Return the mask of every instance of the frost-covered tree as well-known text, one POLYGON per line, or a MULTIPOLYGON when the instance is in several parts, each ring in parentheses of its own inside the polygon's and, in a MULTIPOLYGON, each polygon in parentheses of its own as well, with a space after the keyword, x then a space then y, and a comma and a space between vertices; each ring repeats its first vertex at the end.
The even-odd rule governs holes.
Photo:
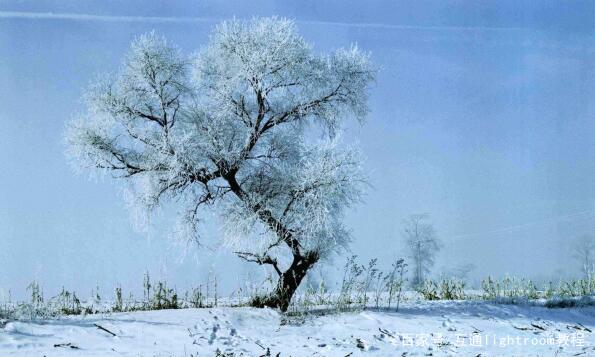
POLYGON ((218 26, 206 46, 193 56, 187 57, 161 37, 152 33, 140 37, 135 41, 119 72, 93 85, 87 95, 88 111, 68 126, 67 139, 76 166, 108 172, 125 183, 135 201, 150 212, 168 200, 184 205, 177 232, 183 232, 185 237, 196 239, 201 213, 211 207, 224 217, 225 243, 243 259, 272 268, 278 276, 278 283, 274 292, 264 300, 264 305, 287 309, 292 296, 309 269, 316 263, 344 247, 351 238, 342 221, 344 210, 360 199, 365 179, 357 152, 339 144, 337 132, 349 117, 362 121, 367 113, 368 88, 376 75, 367 55, 356 48, 342 49, 327 55, 316 54, 298 33, 292 21, 275 18, 261 18, 248 21, 230 20, 218 26))
POLYGON ((409 252, 410 257, 413 262, 412 267, 413 278, 412 285, 416 287, 423 283, 425 277, 429 272, 435 261, 435 257, 441 247, 434 228, 428 221, 429 217, 427 214, 415 214, 407 218, 404 222, 404 228, 403 232, 409 252))
POLYGON ((446 266, 441 269, 441 277, 445 279, 451 278, 455 278, 468 283, 470 273, 476 269, 476 265, 472 263, 468 263, 460 264, 452 266, 452 262, 449 266, 446 266))
POLYGON ((573 255, 578 261, 581 267, 581 270, 585 279, 590 279, 593 274, 595 270, 595 236, 589 234, 585 234, 580 236, 573 241, 571 246, 571 250, 573 255))

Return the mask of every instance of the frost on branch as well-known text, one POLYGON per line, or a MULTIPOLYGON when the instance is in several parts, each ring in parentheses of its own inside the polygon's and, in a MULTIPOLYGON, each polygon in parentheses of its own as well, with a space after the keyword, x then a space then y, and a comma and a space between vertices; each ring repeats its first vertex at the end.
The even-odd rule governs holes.
POLYGON ((236 197, 228 196, 225 213, 228 242, 238 252, 256 246, 255 242, 245 239, 255 232, 261 232, 261 239, 256 243, 259 247, 258 251, 267 251, 284 243, 274 231, 264 228, 259 216, 261 212, 252 210, 253 206, 263 206, 276 217, 281 226, 288 227, 299 240, 301 247, 308 251, 317 251, 322 258, 348 244, 350 236, 342 221, 344 209, 359 200, 365 179, 361 169, 358 152, 350 150, 340 150, 335 140, 309 148, 301 146, 299 153, 282 160, 274 160, 261 163, 254 161, 248 175, 240 178, 249 195, 248 199, 240 202, 236 197))
POLYGON ((87 95, 88 111, 68 126, 67 137, 74 166, 109 173, 129 186, 136 202, 151 211, 167 200, 174 199, 184 206, 180 219, 186 228, 177 228, 194 240, 202 210, 213 205, 226 219, 227 242, 245 259, 262 264, 271 264, 282 277, 280 257, 286 255, 301 267, 312 264, 348 243, 349 235, 342 222, 344 210, 360 198, 364 177, 357 152, 342 149, 337 134, 346 118, 363 120, 367 112, 367 90, 376 73, 367 56, 354 47, 327 55, 317 55, 298 33, 289 19, 263 18, 250 21, 228 21, 217 27, 209 43, 196 54, 188 57, 155 33, 142 36, 135 41, 119 72, 106 77, 90 88, 87 95), (314 141, 305 133, 320 129, 326 136, 314 141))

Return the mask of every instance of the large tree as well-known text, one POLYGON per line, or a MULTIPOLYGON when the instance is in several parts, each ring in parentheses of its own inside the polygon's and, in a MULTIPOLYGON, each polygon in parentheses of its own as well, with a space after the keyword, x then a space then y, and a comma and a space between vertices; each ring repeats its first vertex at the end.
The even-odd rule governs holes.
POLYGON ((346 118, 364 119, 367 112, 368 88, 376 75, 367 55, 354 47, 327 55, 316 54, 297 32, 294 24, 289 19, 262 18, 249 21, 230 20, 218 26, 206 46, 193 56, 184 56, 164 39, 152 33, 140 37, 135 41, 119 72, 93 85, 86 96, 88 111, 68 126, 67 139, 76 166, 108 172, 126 184, 135 200, 150 211, 172 199, 185 206, 179 217, 187 237, 196 238, 199 218, 204 209, 213 207, 224 217, 226 244, 245 260, 269 266, 278 274, 278 283, 273 293, 264 299, 264 305, 286 310, 295 291, 310 267, 348 244, 350 236, 342 221, 344 210, 360 199, 365 178, 357 151, 339 143, 337 134, 346 118))

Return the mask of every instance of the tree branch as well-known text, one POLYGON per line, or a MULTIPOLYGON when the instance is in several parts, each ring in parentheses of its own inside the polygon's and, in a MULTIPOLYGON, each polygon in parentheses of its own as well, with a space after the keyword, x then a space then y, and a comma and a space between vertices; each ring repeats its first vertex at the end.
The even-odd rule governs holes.
POLYGON ((275 270, 279 276, 283 275, 280 269, 279 269, 277 260, 269 256, 268 254, 260 255, 248 252, 239 252, 237 251, 233 253, 237 255, 242 259, 249 262, 254 262, 260 265, 266 265, 264 264, 272 265, 275 270))

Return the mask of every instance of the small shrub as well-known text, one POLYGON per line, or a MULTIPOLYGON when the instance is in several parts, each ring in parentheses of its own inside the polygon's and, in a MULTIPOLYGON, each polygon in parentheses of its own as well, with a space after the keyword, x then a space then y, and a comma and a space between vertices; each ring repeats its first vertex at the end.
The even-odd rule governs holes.
POLYGON ((446 300, 460 300, 465 299, 465 295, 464 291, 465 287, 465 283, 461 280, 454 278, 448 279, 442 279, 439 286, 440 288, 439 294, 441 299, 446 300))
POLYGON ((367 306, 368 300, 368 293, 370 290, 372 283, 377 277, 379 273, 378 269, 376 267, 377 263, 377 259, 371 259, 366 267, 361 266, 362 276, 362 280, 357 281, 356 288, 356 301, 363 307, 367 306))
POLYGON ((439 294, 438 293, 438 284, 435 282, 431 280, 427 280, 422 283, 418 285, 417 290, 423 297, 424 299, 429 300, 439 300, 440 298, 439 294))
POLYGON ((337 300, 337 307, 340 309, 348 306, 353 303, 354 290, 356 290, 359 278, 362 274, 365 267, 358 265, 355 261, 358 256, 354 255, 347 259, 346 263, 344 267, 344 272, 340 290, 338 299, 337 300))
POLYGON ((78 315, 84 312, 89 312, 89 309, 81 307, 81 303, 77 296, 75 292, 71 292, 67 290, 63 287, 60 293, 49 301, 49 305, 53 311, 57 311, 59 313, 63 315, 78 315))
POLYGON ((270 301, 271 297, 268 295, 257 295, 250 298, 248 305, 250 305, 248 306, 259 308, 263 308, 266 306, 270 305, 270 301))
POLYGON ((201 308, 205 307, 204 302, 204 297, 202 293, 202 285, 199 285, 199 287, 192 290, 189 301, 191 307, 197 308, 201 308))
POLYGON ((153 310, 170 309, 175 309, 179 308, 178 303, 178 298, 177 294, 174 289, 168 288, 166 282, 158 281, 154 287, 152 300, 149 300, 149 309, 153 310))
POLYGON ((460 300, 465 299, 465 294, 464 292, 465 284, 462 280, 454 278, 444 278, 439 281, 427 280, 418 286, 417 291, 427 300, 460 300))
POLYGON ((400 303, 402 290, 404 282, 404 276, 406 272, 406 268, 407 264, 403 261, 405 260, 401 258, 392 263, 392 269, 389 274, 385 275, 384 281, 388 294, 388 308, 390 308, 393 300, 396 296, 397 302, 396 309, 398 312, 399 305, 400 303))
POLYGON ((481 281, 481 285, 483 292, 483 298, 486 299, 491 299, 489 300, 495 299, 500 296, 500 286, 499 282, 495 280, 490 276, 487 277, 487 278, 481 281))

